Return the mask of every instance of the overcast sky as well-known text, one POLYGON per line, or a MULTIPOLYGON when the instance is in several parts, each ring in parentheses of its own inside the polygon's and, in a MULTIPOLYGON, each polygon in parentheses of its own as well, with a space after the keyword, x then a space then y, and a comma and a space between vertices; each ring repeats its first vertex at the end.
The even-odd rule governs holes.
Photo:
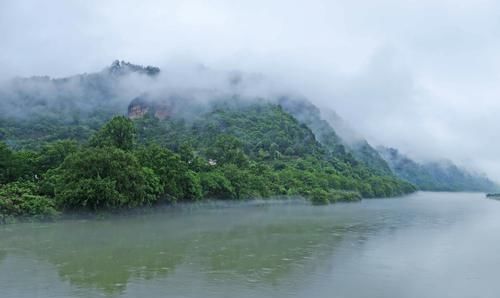
POLYGON ((218 70, 239 70, 264 74, 310 97, 314 102, 334 109, 373 144, 391 145, 417 159, 448 158, 460 164, 486 172, 500 182, 500 139, 498 130, 500 115, 500 1, 394 0, 353 0, 345 1, 323 0, 284 1, 260 0, 138 1, 0 0, 0 78, 37 75, 61 76, 99 70, 117 58, 140 64, 165 65, 197 62, 218 70))

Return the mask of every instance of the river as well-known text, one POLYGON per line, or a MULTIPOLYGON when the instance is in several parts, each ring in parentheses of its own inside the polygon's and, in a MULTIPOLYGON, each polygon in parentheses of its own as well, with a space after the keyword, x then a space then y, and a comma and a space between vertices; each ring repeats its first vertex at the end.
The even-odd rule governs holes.
POLYGON ((485 198, 483 194, 419 192, 402 198, 364 200, 358 203, 344 203, 327 206, 312 206, 301 200, 279 201, 258 201, 246 203, 217 203, 167 208, 132 215, 106 216, 101 218, 63 220, 51 223, 23 223, 0 226, 0 297, 195 297, 211 298, 232 297, 305 297, 309 298, 354 297, 414 298, 431 297, 500 297, 500 202, 485 198))

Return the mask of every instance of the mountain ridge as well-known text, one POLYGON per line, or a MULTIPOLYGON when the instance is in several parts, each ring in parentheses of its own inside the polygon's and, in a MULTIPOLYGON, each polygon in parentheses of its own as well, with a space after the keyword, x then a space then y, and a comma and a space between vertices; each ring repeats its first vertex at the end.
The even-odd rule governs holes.
POLYGON ((473 173, 463 168, 459 167, 449 160, 433 161, 421 163, 417 162, 402 154, 397 149, 378 146, 378 150, 383 158, 387 161, 394 173, 399 177, 414 184, 421 190, 436 191, 495 191, 499 189, 499 185, 484 175, 473 173))

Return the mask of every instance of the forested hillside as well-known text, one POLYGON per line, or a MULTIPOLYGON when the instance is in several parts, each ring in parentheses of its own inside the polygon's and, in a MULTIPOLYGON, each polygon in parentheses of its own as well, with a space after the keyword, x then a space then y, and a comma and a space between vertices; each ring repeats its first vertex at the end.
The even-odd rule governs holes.
POLYGON ((406 156, 400 153, 396 149, 390 148, 380 147, 379 151, 389 164, 396 175, 401 178, 412 183, 422 190, 439 191, 494 191, 499 189, 498 185, 483 175, 471 173, 464 169, 458 167, 449 161, 418 163, 412 160, 406 156))
POLYGON ((393 175, 387 163, 371 145, 365 139, 346 140, 339 136, 335 130, 335 124, 324 119, 319 109, 304 98, 299 98, 281 97, 278 102, 286 111, 290 113, 303 123, 310 127, 320 142, 332 153, 337 156, 354 161, 356 160, 362 162, 370 169, 381 175, 393 175))
POLYGON ((133 85, 139 80, 156 81, 160 69, 134 65, 123 62, 116 62, 111 66, 96 74, 80 75, 64 79, 35 78, 15 80, 2 88, 0 102, 3 113, 0 117, 0 213, 4 216, 51 216, 62 211, 114 209, 211 198, 222 199, 242 199, 277 196, 304 196, 319 204, 338 201, 358 200, 362 197, 383 197, 400 195, 416 190, 411 184, 395 177, 385 164, 369 162, 380 157, 372 152, 368 144, 361 155, 346 146, 327 122, 321 120, 318 109, 303 99, 293 101, 280 98, 249 98, 233 93, 212 95, 211 91, 196 90, 196 94, 204 93, 202 100, 191 92, 168 94, 145 92, 144 85, 133 85), (127 114, 127 105, 130 119, 119 115, 127 114))

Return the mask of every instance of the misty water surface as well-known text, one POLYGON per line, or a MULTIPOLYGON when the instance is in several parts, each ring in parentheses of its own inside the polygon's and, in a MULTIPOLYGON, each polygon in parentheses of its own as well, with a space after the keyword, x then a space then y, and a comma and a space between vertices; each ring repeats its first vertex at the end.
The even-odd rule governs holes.
POLYGON ((355 203, 316 207, 300 201, 220 205, 166 209, 144 214, 87 220, 66 220, 53 223, 17 224, 0 227, 0 297, 291 297, 498 297, 500 290, 500 201, 486 199, 482 194, 418 193, 404 198, 367 200, 355 203))

